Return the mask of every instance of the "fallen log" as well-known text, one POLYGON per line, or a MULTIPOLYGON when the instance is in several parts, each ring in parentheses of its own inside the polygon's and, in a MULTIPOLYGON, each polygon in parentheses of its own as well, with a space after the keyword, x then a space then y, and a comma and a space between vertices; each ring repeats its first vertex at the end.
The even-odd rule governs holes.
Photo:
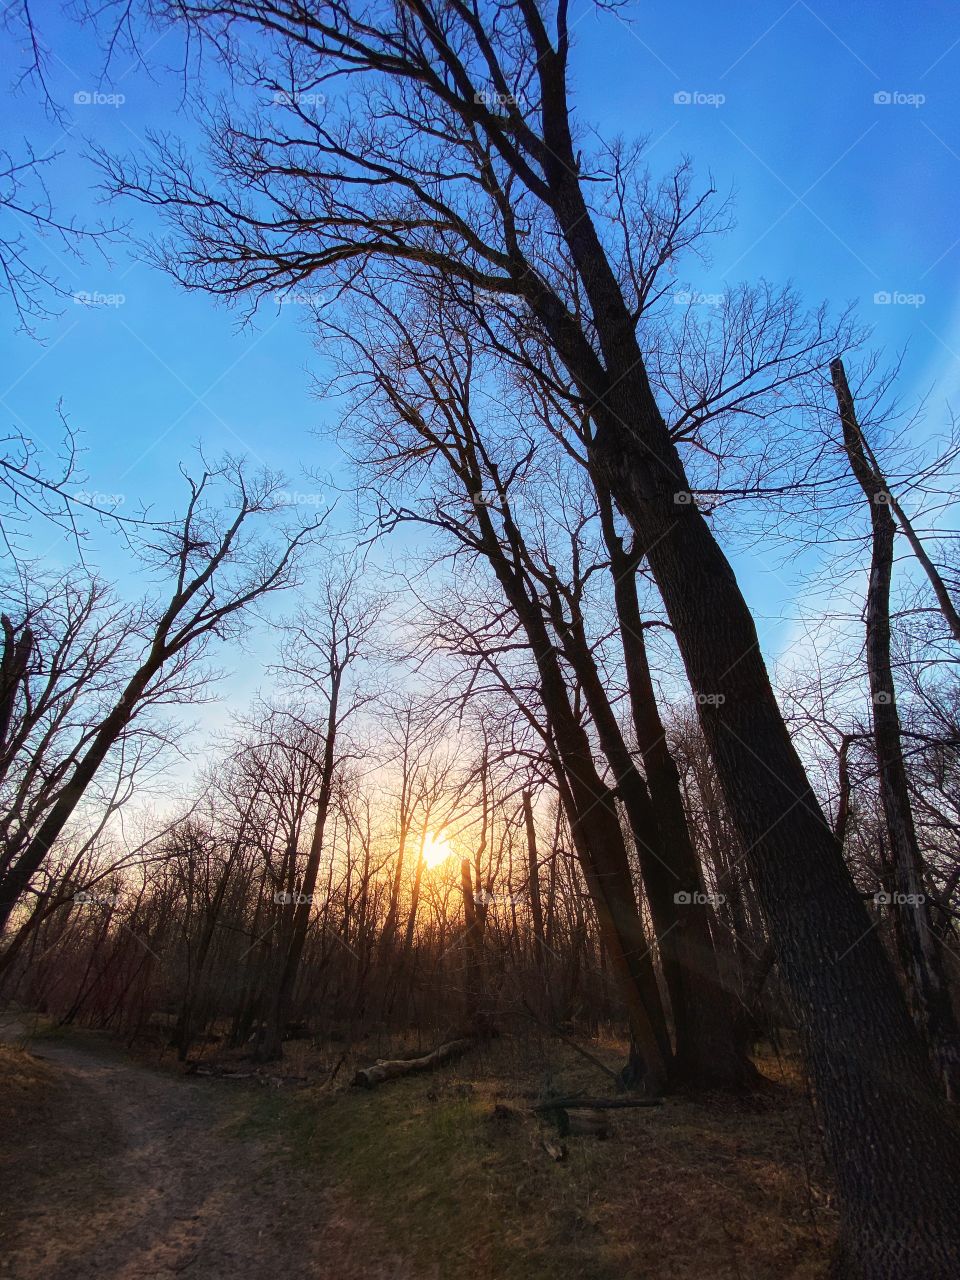
POLYGON ((242 1070, 216 1064, 193 1063, 187 1064, 186 1074, 228 1081, 247 1081, 252 1080, 262 1085, 270 1084, 278 1088, 288 1084, 309 1084, 309 1076, 268 1074, 258 1070, 242 1070))
POLYGON ((448 1042, 441 1045, 430 1053, 421 1057, 403 1060, 378 1060, 373 1066, 358 1070, 352 1082, 354 1086, 372 1088, 383 1082, 411 1074, 429 1071, 444 1063, 460 1056, 475 1044, 475 1038, 469 1037, 448 1042))
POLYGON ((186 1074, 219 1079, 238 1080, 255 1078, 258 1074, 255 1070, 246 1070, 210 1063, 188 1062, 186 1066, 186 1074))
POLYGON ((604 1113, 614 1109, 657 1106, 661 1105, 661 1100, 634 1097, 598 1098, 575 1096, 550 1098, 530 1108, 530 1113, 554 1123, 560 1138, 571 1136, 594 1136, 601 1139, 609 1136, 609 1129, 604 1113))

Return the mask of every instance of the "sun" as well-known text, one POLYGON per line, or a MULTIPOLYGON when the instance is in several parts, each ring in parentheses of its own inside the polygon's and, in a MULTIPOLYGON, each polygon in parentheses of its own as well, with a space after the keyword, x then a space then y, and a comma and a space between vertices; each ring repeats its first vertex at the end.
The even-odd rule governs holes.
POLYGON ((452 856, 453 851, 442 835, 427 832, 423 846, 423 860, 428 868, 436 868, 452 856))

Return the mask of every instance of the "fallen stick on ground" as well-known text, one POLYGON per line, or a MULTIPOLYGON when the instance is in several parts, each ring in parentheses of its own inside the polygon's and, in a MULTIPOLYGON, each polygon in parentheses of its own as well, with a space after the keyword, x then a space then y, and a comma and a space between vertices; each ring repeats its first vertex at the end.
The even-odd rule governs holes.
POLYGON ((549 1099, 530 1108, 537 1113, 561 1109, 565 1110, 584 1109, 588 1110, 655 1107, 663 1105, 663 1100, 658 1098, 636 1098, 628 1097, 606 1098, 584 1097, 559 1097, 549 1099))
POLYGON ((354 1086, 370 1088, 388 1080, 430 1070, 461 1055, 476 1044, 475 1038, 464 1038, 445 1043, 425 1056, 406 1060, 378 1060, 373 1066, 357 1071, 352 1082, 354 1086))
POLYGON ((523 998, 522 1003, 525 1010, 532 1020, 544 1029, 570 1047, 614 1081, 616 1087, 622 1090, 624 1087, 619 1074, 582 1046, 555 1027, 551 1026, 540 1018, 527 1001, 523 998))
POLYGON ((228 1081, 245 1081, 252 1080, 262 1084, 270 1083, 279 1088, 286 1084, 309 1084, 309 1076, 280 1075, 256 1070, 237 1070, 213 1064, 192 1063, 187 1066, 186 1074, 228 1081))

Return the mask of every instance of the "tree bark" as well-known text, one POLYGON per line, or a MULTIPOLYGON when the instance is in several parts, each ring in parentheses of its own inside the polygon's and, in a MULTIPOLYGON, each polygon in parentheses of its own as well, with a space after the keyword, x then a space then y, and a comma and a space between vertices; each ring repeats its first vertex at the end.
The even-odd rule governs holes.
POLYGON ((843 434, 844 446, 852 471, 869 505, 871 525, 871 562, 866 611, 866 651, 881 799, 894 867, 896 889, 890 912, 915 1020, 925 1038, 949 1099, 954 1102, 960 1093, 960 1040, 925 888, 924 865, 915 826, 903 750, 891 654, 890 599, 896 528, 883 478, 876 473, 869 462, 842 361, 837 359, 830 365, 843 434))
POLYGON ((539 861, 531 792, 529 788, 523 788, 522 797, 528 860, 527 877, 533 935, 534 959, 542 988, 545 976, 546 946, 544 920, 540 890, 539 869, 539 861))
POLYGON ((490 1012, 486 995, 483 949, 483 923, 478 908, 479 885, 474 887, 472 867, 469 859, 465 858, 461 862, 461 886, 465 920, 464 945, 466 956, 465 973, 466 977, 465 988, 466 1028, 472 1036, 488 1030, 490 1012))
POLYGON ((430 1053, 419 1058, 396 1060, 380 1060, 371 1067, 359 1070, 352 1081, 353 1086, 372 1088, 385 1081, 431 1070, 462 1055, 476 1044, 476 1040, 470 1036, 442 1044, 430 1053))
POLYGON ((600 349, 599 357, 581 330, 532 276, 523 288, 590 407, 596 431, 588 456, 636 533, 660 591, 698 706, 699 717, 776 950, 777 965, 797 1019, 840 1192, 843 1211, 838 1275, 903 1280, 954 1275, 960 1251, 960 1142, 955 1115, 940 1093, 921 1038, 914 1027, 888 957, 875 933, 788 733, 764 664, 752 617, 729 563, 692 497, 682 462, 653 394, 633 321, 580 189, 560 70, 545 67, 551 98, 544 110, 545 162, 553 209, 589 300, 600 349))
POLYGON ((325 831, 332 793, 336 760, 335 753, 342 669, 337 668, 334 660, 331 664, 332 672, 324 749, 317 800, 317 809, 302 883, 294 908, 288 943, 280 959, 280 973, 272 998, 263 1036, 257 1048, 257 1058, 263 1061, 276 1060, 282 1057, 282 1034, 293 995, 307 933, 323 848, 325 831))
POLYGON ((766 672, 752 618, 728 562, 694 502, 674 503, 674 494, 690 495, 681 462, 654 408, 645 376, 634 369, 616 387, 591 454, 646 548, 699 708, 700 719, 776 950, 777 965, 799 1025, 843 1205, 840 1275, 888 1280, 953 1275, 960 1250, 960 1151, 955 1118, 938 1096, 922 1044, 912 1024, 889 961, 858 896, 787 731, 766 672))
POLYGON ((712 936, 701 868, 688 827, 677 767, 672 757, 658 707, 648 660, 636 581, 637 555, 626 551, 615 532, 609 494, 600 486, 598 491, 605 542, 608 550, 633 722, 642 759, 661 863, 651 869, 651 906, 655 891, 661 901, 657 928, 662 950, 669 959, 673 980, 670 989, 676 1039, 674 1079, 700 1087, 738 1089, 756 1086, 759 1078, 737 1035, 732 996, 723 985, 712 936))
MULTIPOLYGON (((558 788, 567 814, 574 845, 597 915, 601 939, 616 972, 620 991, 627 1009, 633 1045, 646 1073, 645 1088, 655 1095, 663 1090, 669 1078, 670 1047, 654 970, 631 886, 624 852, 623 867, 610 865, 614 858, 619 864, 619 852, 612 844, 615 832, 623 844, 610 790, 602 806, 591 798, 589 816, 582 817, 562 760, 558 758, 556 772, 558 788), (599 871, 594 851, 599 845, 602 850, 599 871), (606 810, 602 817, 602 830, 598 831, 601 806, 606 810), (612 859, 608 851, 612 846, 614 850, 612 859)), ((604 787, 602 781, 597 777, 595 786, 604 787)))
POLYGON ((0 658, 0 760, 3 760, 3 750, 6 744, 18 692, 26 676, 34 643, 34 636, 30 626, 24 626, 21 635, 17 638, 12 622, 6 614, 0 614, 0 623, 3 633, 3 646, 0 658))
POLYGON ((566 683, 542 611, 520 575, 511 568, 492 531, 486 542, 491 564, 525 632, 538 669, 540 695, 551 726, 557 756, 563 775, 561 790, 574 839, 597 910, 608 951, 631 1012, 631 1023, 650 1075, 649 1087, 656 1092, 665 1085, 671 1051, 653 966, 637 908, 624 842, 612 793, 597 773, 589 738, 571 709, 566 683))

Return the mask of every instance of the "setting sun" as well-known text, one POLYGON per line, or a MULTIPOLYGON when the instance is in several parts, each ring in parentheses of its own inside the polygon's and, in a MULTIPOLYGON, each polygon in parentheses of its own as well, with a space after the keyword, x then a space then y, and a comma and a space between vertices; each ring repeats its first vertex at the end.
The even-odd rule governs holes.
POLYGON ((435 868, 444 862, 453 855, 453 851, 445 839, 440 835, 428 832, 424 840, 422 857, 427 868, 435 868))

